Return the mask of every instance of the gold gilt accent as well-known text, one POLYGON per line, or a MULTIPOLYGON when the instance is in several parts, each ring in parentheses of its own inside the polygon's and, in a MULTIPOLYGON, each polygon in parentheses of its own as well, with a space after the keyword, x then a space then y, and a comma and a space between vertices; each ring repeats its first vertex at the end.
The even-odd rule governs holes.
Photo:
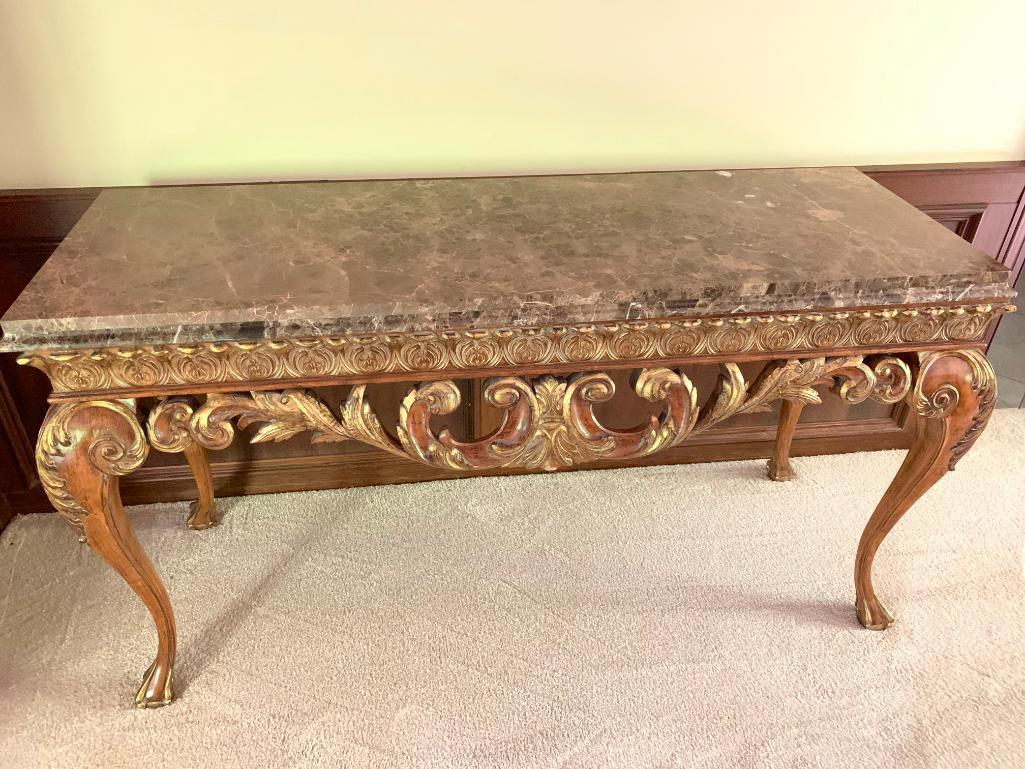
POLYGON ((36 450, 37 469, 43 489, 58 512, 68 523, 79 529, 84 529, 82 518, 88 513, 68 490, 65 465, 76 445, 84 446, 84 456, 89 463, 105 476, 123 476, 140 467, 148 456, 149 446, 133 407, 121 401, 102 401, 98 400, 52 405, 39 435, 36 450))
POLYGON ((663 405, 660 415, 630 429, 616 430, 603 426, 594 413, 594 406, 610 399, 615 391, 613 380, 606 373, 582 373, 567 377, 544 376, 533 381, 518 377, 493 377, 485 383, 484 398, 505 413, 501 426, 480 440, 465 442, 456 440, 447 430, 434 434, 431 417, 453 413, 460 405, 459 388, 450 380, 427 383, 411 390, 402 402, 395 436, 386 431, 365 399, 365 385, 353 387, 338 417, 311 391, 302 389, 244 394, 210 394, 202 406, 174 396, 159 403, 148 417, 150 442, 161 451, 183 451, 193 441, 209 449, 225 449, 234 439, 235 427, 260 426, 250 440, 254 443, 285 440, 301 432, 312 432, 314 443, 356 440, 431 466, 461 470, 517 467, 550 470, 602 460, 643 457, 678 444, 689 436, 737 414, 768 409, 773 401, 782 399, 806 403, 821 403, 815 385, 832 382, 843 399, 854 404, 870 397, 889 404, 904 398, 911 386, 911 371, 898 357, 850 357, 798 359, 771 362, 750 385, 736 364, 724 363, 718 382, 700 411, 696 388, 684 373, 661 368, 639 370, 632 384, 639 398, 663 405))
POLYGON ((994 409, 997 393, 997 383, 995 374, 990 363, 981 352, 974 350, 951 351, 921 354, 920 371, 911 400, 915 409, 921 416, 931 419, 942 419, 951 413, 961 400, 961 394, 957 385, 951 382, 944 383, 927 394, 923 389, 923 385, 927 380, 926 373, 931 366, 951 357, 959 358, 967 364, 968 376, 968 386, 977 399, 977 411, 966 431, 951 449, 948 469, 953 470, 958 461, 964 456, 978 438, 988 421, 994 409))
POLYGON ((363 376, 522 367, 526 365, 550 365, 691 358, 748 353, 793 353, 842 348, 960 342, 980 339, 988 323, 998 314, 1015 309, 1009 305, 984 304, 955 307, 684 319, 473 331, 409 333, 256 341, 29 352, 17 360, 47 373, 56 393, 132 390, 169 386, 186 386, 258 381, 363 376))

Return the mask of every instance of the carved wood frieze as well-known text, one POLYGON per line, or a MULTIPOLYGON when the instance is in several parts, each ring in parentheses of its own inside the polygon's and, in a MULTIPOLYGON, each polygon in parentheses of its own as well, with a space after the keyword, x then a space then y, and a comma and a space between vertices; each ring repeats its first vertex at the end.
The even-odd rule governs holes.
POLYGON ((386 430, 365 399, 365 385, 354 386, 337 417, 312 391, 300 389, 242 394, 211 393, 202 405, 182 396, 162 400, 148 415, 149 440, 158 451, 181 452, 195 442, 209 449, 223 449, 232 443, 236 427, 260 426, 251 439, 253 443, 284 440, 302 432, 311 432, 313 442, 359 441, 431 466, 461 470, 501 468, 557 469, 601 460, 643 457, 676 445, 688 437, 737 414, 768 409, 773 401, 781 399, 804 403, 821 403, 816 384, 831 383, 843 399, 855 404, 870 397, 891 404, 906 396, 913 380, 908 365, 896 356, 795 359, 771 362, 753 382, 747 382, 736 363, 724 363, 717 384, 699 410, 697 390, 685 373, 664 368, 638 370, 632 383, 637 396, 662 406, 661 414, 627 430, 605 427, 594 413, 594 406, 610 399, 615 392, 612 379, 606 373, 581 373, 566 377, 545 376, 532 380, 512 376, 491 378, 484 387, 486 402, 505 411, 502 425, 477 441, 459 442, 446 430, 434 433, 431 417, 453 413, 460 405, 460 392, 450 379, 427 383, 411 390, 403 400, 394 435, 386 430))
POLYGON ((245 342, 214 342, 192 345, 173 345, 29 352, 19 358, 19 363, 40 368, 49 376, 55 393, 114 391, 141 391, 150 388, 321 378, 491 370, 530 366, 597 364, 604 362, 694 358, 749 354, 823 354, 832 349, 942 344, 979 340, 993 317, 1014 308, 1007 305, 978 304, 964 306, 781 315, 758 315, 468 331, 410 333, 245 342))

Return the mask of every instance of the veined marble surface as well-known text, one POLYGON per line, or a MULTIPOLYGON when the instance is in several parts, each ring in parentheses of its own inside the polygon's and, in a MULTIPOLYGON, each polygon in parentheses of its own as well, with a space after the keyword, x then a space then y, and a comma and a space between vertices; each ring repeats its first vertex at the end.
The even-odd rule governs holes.
POLYGON ((5 350, 158 343, 570 323, 753 312, 773 312, 1010 298, 1006 269, 853 168, 816 168, 461 179, 111 189, 103 192, 1 320, 5 350))

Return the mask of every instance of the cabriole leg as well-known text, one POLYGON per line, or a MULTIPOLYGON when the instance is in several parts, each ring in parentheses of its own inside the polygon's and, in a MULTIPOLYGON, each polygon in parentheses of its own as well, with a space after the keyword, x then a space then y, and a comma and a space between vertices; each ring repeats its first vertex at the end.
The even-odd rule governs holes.
POLYGON ((921 356, 914 387, 908 398, 918 416, 914 442, 898 472, 873 513, 862 535, 856 555, 855 576, 857 616, 862 625, 872 630, 883 630, 894 620, 877 598, 872 581, 872 566, 877 549, 892 528, 917 499, 954 466, 980 435, 992 412, 996 396, 996 381, 992 368, 982 353, 975 350, 930 352, 921 356))
POLYGON ((197 444, 193 443, 185 449, 184 453, 196 482, 198 494, 197 501, 190 503, 190 513, 186 521, 189 528, 196 530, 208 529, 216 523, 215 510, 215 501, 211 471, 205 450, 197 444))
POLYGON ((189 422, 197 405, 192 398, 183 396, 172 396, 158 403, 149 413, 147 424, 150 442, 157 450, 170 453, 184 453, 197 486, 198 499, 190 505, 190 512, 186 522, 189 528, 196 530, 207 529, 217 523, 212 477, 205 449, 195 442, 189 422))
POLYGON ((172 609, 164 586, 134 534, 123 509, 118 488, 119 478, 138 468, 148 455, 148 444, 131 402, 115 401, 89 401, 51 406, 41 430, 37 450, 37 465, 43 486, 59 513, 74 526, 81 528, 90 547, 121 575, 147 607, 156 625, 158 640, 156 657, 146 672, 135 701, 137 707, 156 707, 170 703, 173 698, 172 673, 176 647, 176 633, 172 609))
POLYGON ((789 481, 796 477, 790 465, 790 450, 795 430, 805 404, 799 401, 783 400, 781 404, 778 426, 773 455, 767 464, 768 476, 772 481, 789 481))

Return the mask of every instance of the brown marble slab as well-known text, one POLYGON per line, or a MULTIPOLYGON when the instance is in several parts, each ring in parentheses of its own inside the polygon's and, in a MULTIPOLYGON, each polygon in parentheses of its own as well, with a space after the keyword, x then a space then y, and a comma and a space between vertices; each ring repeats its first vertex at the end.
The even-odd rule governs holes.
POLYGON ((712 314, 785 311, 1005 299, 1011 296, 1006 269, 851 167, 400 181, 377 181, 111 189, 101 195, 1 320, 4 350, 114 344, 137 344, 568 323, 712 314))

